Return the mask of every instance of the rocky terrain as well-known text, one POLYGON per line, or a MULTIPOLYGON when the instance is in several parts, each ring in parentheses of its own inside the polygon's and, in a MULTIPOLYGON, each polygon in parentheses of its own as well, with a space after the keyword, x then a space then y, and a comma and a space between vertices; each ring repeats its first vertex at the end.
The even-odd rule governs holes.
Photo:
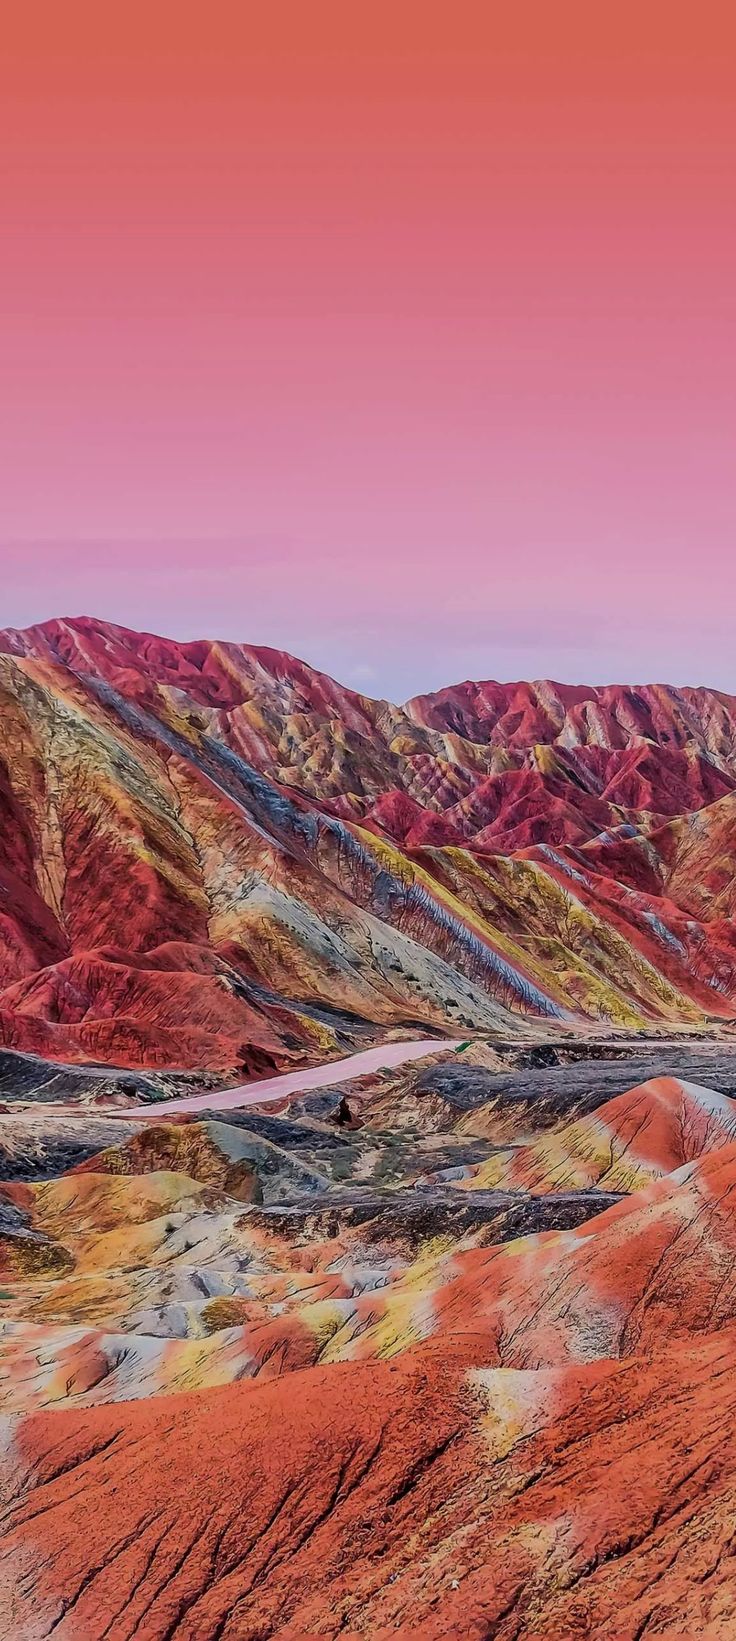
POLYGON ((629 1032, 657 1027, 699 1029, 734 1020, 736 952, 732 923, 736 824, 736 699, 707 690, 468 684, 398 706, 354 694, 286 654, 232 644, 172 642, 82 618, 0 635, 0 1047, 49 1061, 145 1070, 202 1070, 235 1080, 338 1056, 394 1033, 514 1033, 533 1022, 594 1023, 629 1032))
POLYGON ((353 694, 285 655, 231 645, 170 643, 80 619, 0 639, 0 1641, 305 1641, 313 1636, 518 1641, 730 1641, 736 1631, 734 1348, 736 1341, 736 943, 733 936, 736 700, 703 690, 464 685, 397 707, 353 694), (320 1086, 302 1075, 274 1087, 272 1075, 321 1065, 320 1086), (372 1070, 341 1064, 377 1044, 372 1070), (399 1041, 423 1057, 387 1066, 399 1041))
POLYGON ((731 1636, 736 1603, 732 1540, 735 1470, 729 1441, 736 1313, 736 1045, 696 1042, 638 1047, 652 1076, 620 1091, 630 1063, 622 1043, 604 1059, 599 1044, 492 1046, 480 1040, 395 1070, 237 1110, 174 1112, 144 1104, 108 1116, 85 1107, 11 1101, 0 1119, 0 1403, 3 1425, 0 1636, 85 1641, 233 1641, 320 1636, 534 1637, 731 1636), (716 1089, 685 1076, 709 1063, 716 1089))

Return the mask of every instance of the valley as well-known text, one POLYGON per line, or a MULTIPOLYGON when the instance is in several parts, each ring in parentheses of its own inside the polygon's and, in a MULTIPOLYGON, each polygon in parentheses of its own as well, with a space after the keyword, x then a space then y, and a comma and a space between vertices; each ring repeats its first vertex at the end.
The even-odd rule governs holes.
POLYGON ((466 684, 397 707, 354 694, 287 655, 231 645, 176 643, 81 619, 0 636, 0 1420, 0 1638, 7 1641, 295 1641, 314 1636, 576 1641, 732 1636, 736 1462, 731 1439, 736 1305, 736 700, 703 690, 466 684))

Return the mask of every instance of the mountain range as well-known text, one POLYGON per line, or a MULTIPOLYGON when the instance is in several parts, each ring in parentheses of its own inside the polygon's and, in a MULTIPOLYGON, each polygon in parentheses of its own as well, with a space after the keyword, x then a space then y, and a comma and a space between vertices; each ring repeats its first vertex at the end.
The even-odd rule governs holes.
POLYGON ((489 1034, 588 1029, 659 1030, 728 1026, 736 1014, 736 698, 703 688, 464 683, 398 705, 362 696, 280 651, 219 642, 175 642, 81 617, 0 634, 0 1048, 58 1062, 253 1076, 325 1059, 396 1034, 489 1034))
POLYGON ((728 1641, 736 1634, 736 1442, 736 1032, 736 698, 703 689, 466 683, 397 706, 352 692, 286 654, 227 643, 177 643, 81 618, 0 634, 0 1641, 385 1641, 397 1635, 441 1641, 728 1641))

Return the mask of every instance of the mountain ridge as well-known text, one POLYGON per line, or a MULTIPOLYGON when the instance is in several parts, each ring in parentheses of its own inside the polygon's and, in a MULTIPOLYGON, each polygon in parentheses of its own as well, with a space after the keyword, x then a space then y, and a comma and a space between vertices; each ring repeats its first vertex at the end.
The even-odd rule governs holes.
MULTIPOLYGON (((736 708, 736 692, 724 691, 707 684, 673 684, 661 679, 612 680, 597 684, 571 682, 549 676, 541 676, 531 679, 479 679, 470 677, 454 680, 433 690, 420 690, 398 703, 385 696, 376 696, 347 684, 336 684, 342 693, 380 705, 392 705, 401 709, 464 691, 483 692, 490 689, 506 692, 519 689, 551 690, 579 701, 595 700, 609 693, 663 692, 688 698, 707 696, 736 708)), ((146 628, 133 628, 107 618, 81 613, 50 618, 24 626, 0 628, 0 643, 16 642, 19 646, 15 653, 22 654, 27 641, 50 641, 54 632, 108 633, 127 639, 152 641, 173 650, 240 650, 267 658, 279 659, 335 685, 337 681, 316 663, 277 647, 230 639, 205 637, 183 638, 169 637, 146 628)))
POLYGON ((736 1193, 736 702, 707 691, 466 684, 403 708, 362 697, 277 651, 203 643, 185 646, 86 620, 0 636, 0 1229, 1 1579, 11 1633, 216 1641, 259 1635, 485 1637, 732 1636, 736 1578, 733 1546, 736 1193), (428 1056, 386 1073, 387 1042, 400 1037, 428 1056), (342 1056, 375 1046, 374 1070, 352 1081, 342 1056), (290 1092, 240 1086, 291 1066, 290 1092))
POLYGON ((0 1046, 59 1059, 255 1074, 335 1054, 391 1031, 504 1032, 547 1018, 575 1026, 591 1020, 636 1030, 659 1024, 704 1027, 736 1018, 736 940, 730 922, 736 830, 736 698, 702 688, 465 683, 398 705, 359 694, 278 649, 201 640, 181 643, 83 616, 0 632, 0 824, 5 852, 0 898, 0 1046))

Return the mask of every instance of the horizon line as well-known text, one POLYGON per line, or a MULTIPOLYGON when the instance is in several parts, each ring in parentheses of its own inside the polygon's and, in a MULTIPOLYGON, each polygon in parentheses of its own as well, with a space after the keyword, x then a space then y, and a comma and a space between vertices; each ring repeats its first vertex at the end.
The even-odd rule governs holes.
MULTIPOLYGON (((374 695, 345 683, 322 667, 287 649, 271 644, 201 635, 190 638, 181 638, 145 627, 133 627, 93 614, 81 613, 76 615, 57 615, 21 626, 8 625, 0 628, 0 639, 7 634, 22 635, 58 624, 73 627, 85 624, 97 629, 107 628, 139 638, 150 638, 182 648, 192 645, 227 646, 238 649, 260 651, 283 657, 327 679, 349 694, 368 700, 402 708, 418 700, 441 695, 470 686, 478 687, 489 686, 507 689, 524 686, 535 688, 546 686, 561 690, 584 690, 598 692, 613 690, 653 690, 701 692, 736 701, 736 689, 732 692, 706 683, 694 684, 678 684, 661 679, 610 680, 604 683, 576 682, 544 675, 512 678, 472 677, 458 678, 435 689, 420 690, 401 701, 395 701, 389 696, 374 695)), ((14 653, 0 650, 0 654, 14 653)))

